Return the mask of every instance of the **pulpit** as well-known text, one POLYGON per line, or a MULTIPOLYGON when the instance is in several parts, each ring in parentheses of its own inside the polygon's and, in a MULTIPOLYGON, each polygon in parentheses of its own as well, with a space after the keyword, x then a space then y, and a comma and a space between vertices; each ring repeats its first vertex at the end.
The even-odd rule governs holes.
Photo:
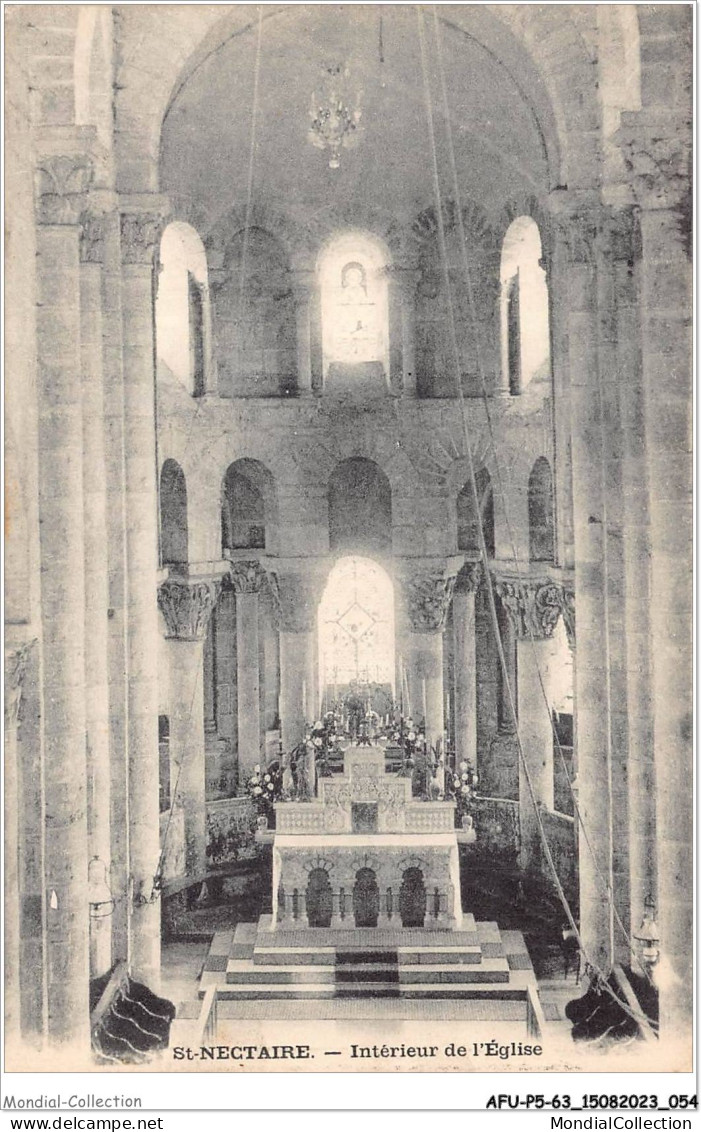
POLYGON ((319 798, 309 802, 283 802, 276 804, 276 829, 273 847, 273 903, 272 930, 297 928, 418 928, 455 931, 462 925, 457 834, 454 829, 455 803, 443 801, 422 801, 412 798, 410 779, 386 773, 384 749, 353 746, 345 751, 343 775, 319 780, 319 798))

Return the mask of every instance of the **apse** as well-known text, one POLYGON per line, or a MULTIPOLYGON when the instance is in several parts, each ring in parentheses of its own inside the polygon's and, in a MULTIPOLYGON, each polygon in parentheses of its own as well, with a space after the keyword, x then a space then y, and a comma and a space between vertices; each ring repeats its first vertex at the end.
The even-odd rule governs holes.
POLYGON ((331 552, 364 552, 383 555, 391 552, 392 538, 392 509, 391 488, 386 475, 373 461, 358 456, 343 461, 335 468, 329 482, 328 496, 329 518, 329 544, 331 552))

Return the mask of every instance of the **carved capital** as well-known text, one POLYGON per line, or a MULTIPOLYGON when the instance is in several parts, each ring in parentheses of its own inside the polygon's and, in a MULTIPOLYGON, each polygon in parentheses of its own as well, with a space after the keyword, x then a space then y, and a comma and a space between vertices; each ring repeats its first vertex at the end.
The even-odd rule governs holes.
POLYGON ((188 641, 199 641, 204 639, 210 617, 216 603, 220 583, 219 579, 206 579, 192 580, 171 578, 162 583, 158 589, 158 603, 166 624, 166 638, 188 641))
POLYGON ((233 560, 230 565, 229 575, 234 591, 238 594, 256 594, 266 585, 267 579, 266 572, 258 560, 249 560, 245 561, 233 560))
POLYGON ((38 159, 35 171, 35 203, 38 222, 42 225, 77 225, 85 206, 85 195, 92 181, 93 167, 90 158, 82 153, 71 155, 46 155, 38 159))
POLYGON ((131 213, 122 213, 120 219, 121 248, 122 262, 129 265, 153 266, 162 230, 163 220, 159 214, 152 212, 133 212, 131 213))
POLYGON ((456 581, 455 576, 446 576, 442 571, 422 570, 405 574, 402 580, 402 587, 406 614, 409 625, 413 632, 440 632, 444 629, 447 614, 456 581))
POLYGON ((552 636, 563 609, 563 590, 561 586, 550 580, 535 581, 528 579, 521 580, 495 577, 495 589, 511 621, 518 639, 525 640, 543 640, 552 636))
POLYGON ((455 592, 460 593, 474 593, 477 589, 483 576, 482 571, 482 563, 479 561, 466 562, 461 569, 456 579, 455 586, 455 592))
POLYGON ((102 263, 104 251, 105 223, 103 215, 88 212, 84 212, 80 218, 80 260, 84 263, 102 263))
POLYGON ((10 731, 18 726, 23 684, 29 652, 34 642, 24 642, 19 646, 5 649, 5 698, 4 702, 5 720, 5 726, 10 731))
POLYGON ((660 120, 646 119, 639 113, 624 113, 615 139, 619 144, 635 198, 641 207, 647 209, 675 209, 684 203, 690 193, 691 177, 692 127, 690 122, 681 120, 674 114, 660 120))

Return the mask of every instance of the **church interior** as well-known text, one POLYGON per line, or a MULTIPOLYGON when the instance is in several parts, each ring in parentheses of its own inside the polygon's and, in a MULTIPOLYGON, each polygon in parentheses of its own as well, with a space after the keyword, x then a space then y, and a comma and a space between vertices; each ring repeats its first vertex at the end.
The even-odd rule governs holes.
POLYGON ((171 1042, 223 1041, 234 1019, 446 1018, 460 1020, 465 1033, 509 1031, 607 1052, 617 1042, 652 1042, 656 1059, 686 1069, 691 1061, 693 916, 691 658, 691 7, 686 5, 45 5, 6 8, 5 749, 5 1019, 8 1066, 38 1067, 45 1050, 81 1064, 148 1064, 171 1042))

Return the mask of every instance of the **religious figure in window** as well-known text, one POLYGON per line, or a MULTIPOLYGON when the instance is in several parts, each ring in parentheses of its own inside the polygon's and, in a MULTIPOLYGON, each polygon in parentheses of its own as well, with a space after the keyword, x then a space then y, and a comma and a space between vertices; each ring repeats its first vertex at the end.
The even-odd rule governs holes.
POLYGON ((379 351, 376 305, 369 293, 366 272, 362 264, 355 260, 344 264, 340 274, 340 287, 337 300, 336 337, 334 352, 338 359, 350 362, 365 362, 377 360, 379 351))

